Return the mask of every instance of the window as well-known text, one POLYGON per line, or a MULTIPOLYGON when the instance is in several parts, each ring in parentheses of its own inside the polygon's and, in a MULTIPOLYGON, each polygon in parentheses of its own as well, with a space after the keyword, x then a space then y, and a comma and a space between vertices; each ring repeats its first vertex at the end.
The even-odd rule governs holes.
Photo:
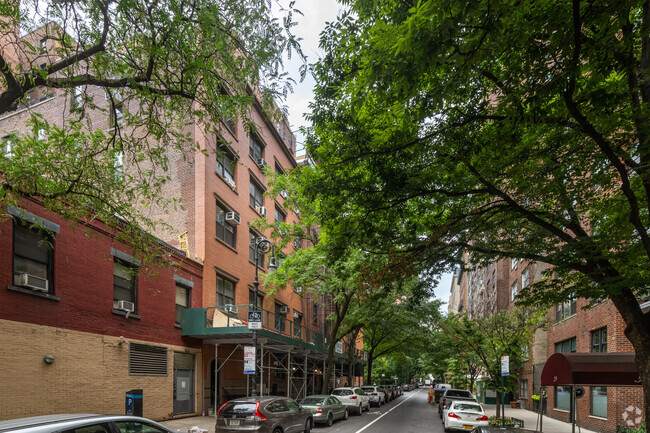
POLYGON ((40 127, 38 127, 35 132, 35 137, 38 141, 42 141, 45 140, 45 132, 44 128, 40 127))
POLYGON ((13 258, 13 273, 14 285, 30 289, 36 292, 53 293, 52 275, 53 253, 52 249, 54 240, 52 235, 44 229, 40 229, 36 226, 20 220, 15 220, 13 226, 14 253, 13 258))
POLYGON ((134 304, 134 309, 136 305, 137 280, 138 267, 114 257, 114 308, 117 308, 117 301, 127 301, 134 304))
POLYGON ((522 276, 522 289, 528 287, 528 286, 530 283, 530 266, 523 271, 522 276))
MULTIPOLYGON (((263 305, 264 295, 259 293, 259 290, 258 292, 257 303, 256 305, 258 310, 263 310, 263 305)), ((254 305, 255 301, 254 291, 250 289, 249 294, 249 305, 254 305)))
POLYGON ((250 193, 250 206, 255 209, 260 214, 260 208, 264 205, 263 198, 263 190, 258 184, 251 180, 249 189, 250 193))
POLYGON ((234 283, 226 279, 219 275, 217 275, 216 282, 216 306, 223 309, 226 304, 235 304, 235 288, 234 283))
POLYGON ((2 150, 5 156, 8 157, 12 157, 13 155, 13 148, 14 140, 12 136, 8 135, 3 137, 1 141, 2 145, 2 150))
POLYGON ((281 310, 286 307, 285 306, 281 304, 277 303, 275 305, 275 328, 277 331, 284 332, 285 330, 286 314, 281 310))
POLYGON ((295 339, 296 338, 301 339, 302 318, 302 314, 294 314, 293 327, 293 331, 295 339))
POLYGON ((318 324, 318 308, 317 304, 313 304, 312 311, 312 325, 317 326, 318 324))
POLYGON ((233 188, 235 184, 235 169, 236 159, 227 149, 223 142, 220 142, 218 146, 216 165, 216 170, 217 174, 224 178, 227 183, 233 188))
POLYGON ((514 258, 512 258, 511 261, 511 265, 512 269, 517 269, 518 261, 518 259, 514 258))
POLYGON ((295 237, 293 241, 293 245, 295 250, 300 250, 301 248, 301 239, 297 237, 295 237))
POLYGON ((285 173, 284 169, 276 162, 275 167, 275 171, 277 175, 284 175, 285 173))
POLYGON ((112 107, 110 115, 110 127, 111 129, 123 126, 123 106, 122 102, 115 101, 112 107))
POLYGON ((71 103, 73 109, 79 108, 82 107, 83 103, 84 90, 82 86, 75 86, 73 89, 74 94, 71 103))
POLYGON ((590 413, 591 415, 603 418, 607 418, 607 387, 592 386, 590 394, 590 413))
POLYGON ((520 398, 528 398, 528 379, 522 379, 520 383, 520 398))
POLYGON ((226 213, 230 211, 217 200, 216 207, 216 234, 215 234, 217 238, 233 248, 237 247, 236 246, 236 225, 229 224, 226 220, 226 213))
POLYGON ((261 158, 263 158, 263 153, 264 147, 260 139, 256 135, 252 134, 250 137, 249 146, 249 155, 256 161, 261 158))
POLYGON ((40 40, 40 51, 42 52, 46 52, 47 48, 47 38, 44 38, 40 40))
POLYGON ((516 281, 512 284, 511 289, 511 300, 514 301, 518 292, 518 282, 516 281))
POLYGON ((139 421, 122 421, 115 423, 118 429, 119 433, 131 433, 135 432, 140 433, 165 433, 165 431, 157 427, 145 422, 139 421))
POLYGON ((275 208, 275 222, 282 223, 284 223, 286 218, 286 216, 282 210, 276 205, 275 208))
POLYGON ((123 179, 124 165, 124 154, 121 145, 116 145, 116 148, 111 151, 111 153, 113 160, 114 169, 115 177, 118 181, 123 179))
POLYGON ((190 307, 190 296, 191 290, 184 286, 177 284, 176 287, 176 301, 175 299, 176 307, 176 319, 175 324, 180 325, 181 323, 181 312, 186 309, 190 307))
POLYGON ((576 338, 574 337, 557 343, 555 343, 555 353, 571 353, 576 352, 576 338))
POLYGON ((129 375, 168 376, 168 353, 167 348, 163 347, 131 342, 129 345, 129 375))
POLYGON ((576 314, 576 303, 575 299, 573 299, 556 306, 556 321, 560 321, 572 316, 576 314))
POLYGON ((111 433, 112 431, 109 425, 105 423, 99 424, 94 424, 76 428, 62 431, 62 433, 111 433))
POLYGON ((263 239, 263 237, 252 230, 249 230, 249 260, 261 268, 264 268, 265 264, 265 254, 258 250, 258 259, 256 264, 255 262, 255 252, 258 240, 263 239))
POLYGON ((570 410, 570 401, 571 399, 570 386, 554 386, 554 407, 557 409, 568 411, 570 410))
POLYGON ((608 328, 604 327, 591 332, 591 352, 607 352, 607 329, 608 328))

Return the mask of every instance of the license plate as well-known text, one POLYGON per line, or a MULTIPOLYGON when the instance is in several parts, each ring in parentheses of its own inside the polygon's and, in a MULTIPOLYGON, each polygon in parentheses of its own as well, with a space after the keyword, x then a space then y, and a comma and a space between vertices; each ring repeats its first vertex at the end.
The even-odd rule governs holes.
POLYGON ((229 425, 235 426, 239 426, 241 424, 241 420, 235 419, 231 419, 233 420, 229 420, 229 425))
POLYGON ((463 425, 464 429, 469 429, 469 430, 473 429, 473 426, 471 425, 464 425, 464 427, 463 425))

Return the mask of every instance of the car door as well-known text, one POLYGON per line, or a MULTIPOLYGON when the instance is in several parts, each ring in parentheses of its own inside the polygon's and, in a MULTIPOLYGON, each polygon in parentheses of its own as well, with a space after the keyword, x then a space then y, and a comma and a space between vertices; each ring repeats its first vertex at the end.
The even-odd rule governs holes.
POLYGON ((346 411, 346 406, 342 404, 340 400, 339 400, 335 397, 329 397, 328 400, 328 404, 331 405, 335 418, 339 419, 344 417, 345 409, 346 411))
POLYGON ((290 428, 285 429, 285 433, 302 432, 305 422, 307 418, 306 412, 300 410, 300 406, 293 400, 287 399, 286 402, 290 415, 291 423, 290 428))

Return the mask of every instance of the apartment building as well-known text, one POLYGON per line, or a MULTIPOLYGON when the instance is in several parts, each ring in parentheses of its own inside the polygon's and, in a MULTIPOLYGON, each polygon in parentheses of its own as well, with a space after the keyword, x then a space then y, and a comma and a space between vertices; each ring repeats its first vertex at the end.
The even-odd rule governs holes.
POLYGON ((96 219, 74 227, 59 215, 45 210, 37 201, 25 200, 22 204, 3 210, 0 221, 0 279, 2 286, 0 293, 0 377, 5 397, 0 408, 0 419, 6 419, 55 413, 123 413, 126 394, 132 390, 140 390, 143 397, 143 415, 155 419, 194 413, 201 402, 201 379, 202 348, 200 340, 184 337, 180 325, 180 312, 201 304, 203 264, 188 257, 185 252, 163 243, 156 244, 169 256, 170 266, 158 266, 142 262, 134 256, 132 246, 117 242, 113 231, 96 219))

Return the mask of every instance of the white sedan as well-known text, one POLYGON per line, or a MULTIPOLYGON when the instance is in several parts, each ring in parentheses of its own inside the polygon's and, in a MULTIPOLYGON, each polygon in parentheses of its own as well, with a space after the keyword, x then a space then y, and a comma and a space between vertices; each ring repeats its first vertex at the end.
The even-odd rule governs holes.
POLYGON ((463 401, 455 401, 451 400, 443 410, 443 421, 445 431, 454 430, 471 430, 475 427, 480 426, 488 426, 489 422, 488 416, 485 413, 483 408, 479 403, 463 401))
POLYGON ((350 412, 355 412, 361 415, 363 410, 369 410, 370 404, 369 396, 360 388, 356 387, 342 387, 340 388, 335 388, 331 394, 337 397, 344 405, 348 406, 350 412))

